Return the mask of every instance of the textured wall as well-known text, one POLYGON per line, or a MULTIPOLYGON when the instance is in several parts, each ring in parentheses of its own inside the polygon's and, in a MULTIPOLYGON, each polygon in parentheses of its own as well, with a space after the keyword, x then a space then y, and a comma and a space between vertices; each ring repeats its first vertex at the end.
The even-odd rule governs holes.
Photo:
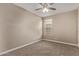
POLYGON ((12 4, 0 4, 0 52, 13 48, 17 47, 18 46, 19 46, 32 42, 36 40, 39 40, 40 39, 42 34, 41 27, 41 18, 27 11, 26 11, 23 9, 12 4))
POLYGON ((78 14, 77 10, 73 10, 73 11, 63 13, 51 16, 44 18, 45 19, 52 19, 53 21, 52 20, 53 25, 52 26, 52 30, 51 35, 47 36, 49 35, 46 36, 45 34, 44 38, 49 38, 49 40, 54 40, 63 42, 70 43, 77 44, 78 40, 77 39, 77 17, 78 19, 77 15, 78 17, 77 13, 78 14))
POLYGON ((78 37, 77 36, 78 39, 78 47, 79 45, 79 7, 78 10, 78 23, 77 21, 78 25, 77 31, 78 37))

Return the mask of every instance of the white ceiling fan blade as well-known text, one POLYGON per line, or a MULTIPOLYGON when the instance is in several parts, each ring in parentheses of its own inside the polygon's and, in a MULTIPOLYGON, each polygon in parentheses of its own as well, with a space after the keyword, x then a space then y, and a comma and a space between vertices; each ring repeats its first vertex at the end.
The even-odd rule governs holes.
POLYGON ((48 9, 52 10, 56 10, 56 8, 49 7, 48 9))
POLYGON ((38 3, 42 6, 45 4, 42 3, 38 3))
POLYGON ((49 5, 53 5, 55 3, 49 3, 49 5))

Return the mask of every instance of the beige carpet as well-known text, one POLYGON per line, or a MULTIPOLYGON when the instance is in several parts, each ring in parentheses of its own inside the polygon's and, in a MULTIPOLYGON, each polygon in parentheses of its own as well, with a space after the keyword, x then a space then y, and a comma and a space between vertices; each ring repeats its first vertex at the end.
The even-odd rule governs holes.
POLYGON ((44 41, 40 41, 40 42, 35 43, 31 45, 25 47, 14 51, 6 54, 2 56, 79 56, 79 48, 78 47, 66 45, 53 42, 44 41))

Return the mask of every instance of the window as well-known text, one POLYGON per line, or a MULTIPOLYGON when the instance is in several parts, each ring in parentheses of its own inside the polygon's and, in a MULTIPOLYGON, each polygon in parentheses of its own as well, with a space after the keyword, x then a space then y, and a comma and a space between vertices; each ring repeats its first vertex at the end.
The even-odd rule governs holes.
POLYGON ((52 19, 45 19, 44 22, 44 32, 48 34, 51 33, 52 29, 52 25, 53 21, 52 19))

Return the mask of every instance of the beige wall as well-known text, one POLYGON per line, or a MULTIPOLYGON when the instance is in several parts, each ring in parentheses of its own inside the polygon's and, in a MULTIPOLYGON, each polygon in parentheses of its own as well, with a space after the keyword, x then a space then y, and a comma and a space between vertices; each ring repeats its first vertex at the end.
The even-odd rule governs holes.
POLYGON ((79 45, 79 7, 78 10, 78 23, 77 21, 78 25, 77 31, 78 37, 77 36, 78 39, 78 47, 79 45))
POLYGON ((41 18, 29 12, 24 10, 24 9, 18 7, 12 4, 0 4, 0 52, 2 52, 10 49, 13 48, 26 44, 27 44, 36 40, 39 40, 40 39, 42 34, 41 29, 41 18))
POLYGON ((50 38, 47 40, 54 40, 63 42, 68 43, 70 43, 77 44, 78 40, 77 39, 77 10, 72 11, 68 12, 67 12, 55 15, 44 18, 45 19, 52 19, 53 21, 52 30, 51 35, 47 36, 44 36, 44 38, 50 38))

